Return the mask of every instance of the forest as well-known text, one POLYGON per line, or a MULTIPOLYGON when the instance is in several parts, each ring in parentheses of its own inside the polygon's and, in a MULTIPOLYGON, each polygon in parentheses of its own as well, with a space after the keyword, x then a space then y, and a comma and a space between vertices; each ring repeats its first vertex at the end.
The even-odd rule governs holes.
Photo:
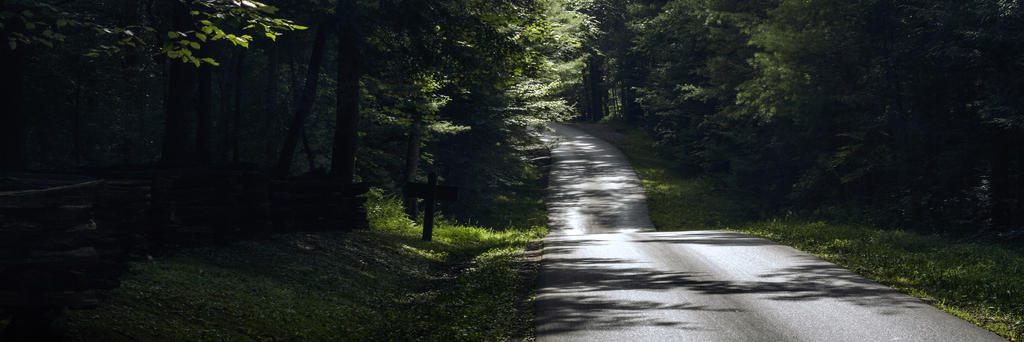
POLYGON ((579 52, 567 27, 556 26, 546 15, 561 11, 560 2, 527 0, 306 1, 165 0, 68 1, 5 0, 0 3, 0 103, 0 340, 203 340, 224 338, 224 330, 209 330, 208 322, 223 322, 235 336, 303 336, 320 340, 344 331, 350 336, 407 338, 428 334, 467 334, 465 326, 444 323, 484 309, 483 323, 469 321, 475 335, 507 334, 522 291, 513 261, 544 228, 541 173, 532 161, 544 154, 534 133, 541 122, 571 118, 572 106, 556 94, 573 85, 559 83, 560 66, 579 52), (406 210, 393 210, 406 182, 424 182, 432 172, 459 191, 459 202, 445 202, 433 243, 419 241, 415 201, 405 200, 406 210), (195 277, 194 269, 216 274, 230 260, 242 260, 228 277, 195 277), (418 315, 438 310, 435 301, 455 301, 427 325, 418 315), (239 313, 205 310, 194 305, 225 302, 239 313), (288 314, 298 302, 306 306, 309 326, 288 314), (420 322, 395 330, 395 315, 420 322), (267 300, 265 296, 294 292, 308 297, 267 300), (190 312, 186 321, 167 320, 169 312, 190 312), (419 309, 409 308, 409 295, 417 294, 419 309), (471 287, 448 281, 452 272, 471 287), (153 317, 152 307, 174 305, 153 317), (465 266, 479 259, 489 263, 470 269, 465 266), (337 327, 338 315, 355 317, 337 327), (304 278, 315 266, 320 278, 304 278), (168 285, 154 278, 184 281, 168 285), (460 305, 466 297, 480 300, 460 305), (238 315, 252 315, 242 324, 238 315))
POLYGON ((807 216, 959 236, 1020 239, 1024 220, 1024 133, 1022 93, 1024 9, 1017 1, 913 1, 891 0, 839 1, 788 1, 680 0, 676 1, 595 1, 579 11, 597 19, 585 42, 583 88, 576 98, 583 117, 595 121, 610 115, 654 134, 657 150, 690 174, 712 174, 723 183, 748 194, 758 204, 750 215, 762 217, 807 216))
POLYGON ((0 171, 72 172, 101 167, 143 165, 147 167, 218 166, 240 165, 265 172, 279 179, 300 175, 371 184, 391 190, 436 171, 449 182, 472 187, 464 204, 478 197, 495 198, 499 188, 521 181, 521 148, 531 139, 526 131, 535 122, 570 116, 570 106, 553 95, 558 84, 541 80, 554 74, 552 60, 571 44, 555 36, 544 15, 552 4, 542 1, 284 1, 269 3, 238 1, 118 1, 84 2, 4 1, 1 11, 3 41, 3 150, 0 171))
POLYGON ((754 216, 771 217, 791 212, 957 234, 1018 235, 1024 222, 1021 95, 1022 6, 1012 1, 642 1, 281 1, 267 4, 244 1, 147 1, 59 2, 7 0, 0 11, 3 22, 3 149, 0 170, 66 171, 100 166, 138 164, 170 165, 247 163, 278 178, 316 173, 391 189, 436 170, 453 182, 479 189, 517 183, 521 150, 531 123, 577 117, 590 122, 612 117, 655 135, 657 149, 687 172, 716 174, 722 182, 752 195, 759 204, 754 216))
MULTIPOLYGON (((714 189, 743 197, 743 210, 733 212, 740 220, 802 219, 867 225, 887 230, 920 232, 962 241, 1022 242, 1024 235, 1024 3, 1011 0, 250 0, 1 0, 0 19, 0 191, 23 190, 22 180, 34 177, 100 176, 129 170, 240 169, 277 181, 312 180, 369 187, 369 224, 415 228, 417 201, 402 198, 402 186, 436 173, 444 184, 459 187, 459 201, 441 203, 442 245, 404 245, 428 250, 426 259, 453 267, 476 260, 490 248, 524 248, 545 226, 543 195, 545 147, 539 138, 546 122, 604 123, 644 132, 654 139, 649 148, 679 173, 710 178, 714 189), (466 241, 471 236, 489 236, 486 245, 466 241)), ((352 238, 373 246, 398 236, 352 238)), ((423 333, 418 330, 391 337, 401 339, 423 333)))

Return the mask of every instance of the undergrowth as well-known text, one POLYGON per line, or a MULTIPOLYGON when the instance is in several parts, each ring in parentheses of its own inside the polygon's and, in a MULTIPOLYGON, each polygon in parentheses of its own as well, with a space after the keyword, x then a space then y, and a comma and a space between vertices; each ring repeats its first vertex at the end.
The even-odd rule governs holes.
POLYGON ((528 243, 546 234, 546 228, 539 226, 500 231, 440 221, 431 242, 420 241, 421 228, 404 216, 399 199, 373 191, 367 204, 372 229, 347 233, 288 234, 257 241, 245 241, 226 247, 191 249, 169 257, 133 264, 132 271, 104 304, 95 309, 70 312, 67 322, 72 340, 93 341, 184 341, 217 340, 233 341, 274 340, 307 341, 425 340, 432 341, 471 340, 503 340, 532 337, 532 313, 522 310, 522 293, 533 285, 521 280, 519 259, 528 243))
POLYGON ((763 237, 799 249, 837 264, 905 293, 928 300, 937 307, 1012 340, 1024 338, 1024 256, 1019 247, 984 241, 960 242, 949 238, 904 231, 880 229, 864 225, 823 222, 807 218, 791 217, 784 220, 751 220, 753 209, 752 200, 736 190, 720 184, 708 176, 684 176, 674 170, 672 164, 654 152, 651 139, 641 131, 620 126, 613 126, 620 133, 613 143, 627 155, 642 180, 647 196, 651 218, 657 228, 664 231, 714 229, 728 229, 763 237))

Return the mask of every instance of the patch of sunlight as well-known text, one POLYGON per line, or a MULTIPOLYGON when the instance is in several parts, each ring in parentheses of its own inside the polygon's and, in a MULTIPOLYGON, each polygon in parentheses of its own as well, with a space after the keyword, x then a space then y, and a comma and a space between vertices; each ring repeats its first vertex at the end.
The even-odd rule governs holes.
POLYGON ((442 251, 433 251, 425 249, 417 248, 406 244, 402 244, 402 250, 409 254, 409 255, 422 257, 428 260, 441 262, 446 259, 449 253, 442 251))

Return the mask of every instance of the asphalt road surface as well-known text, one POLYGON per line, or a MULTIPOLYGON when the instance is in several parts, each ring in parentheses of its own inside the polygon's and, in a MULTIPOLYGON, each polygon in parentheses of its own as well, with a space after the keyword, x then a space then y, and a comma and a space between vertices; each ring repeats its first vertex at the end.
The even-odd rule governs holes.
POLYGON ((729 231, 656 232, 650 222, 641 183, 623 155, 612 145, 567 125, 550 125, 563 140, 554 151, 548 206, 551 233, 545 240, 536 307, 537 340, 546 341, 1006 341, 996 335, 903 294, 810 255, 770 241, 729 231))

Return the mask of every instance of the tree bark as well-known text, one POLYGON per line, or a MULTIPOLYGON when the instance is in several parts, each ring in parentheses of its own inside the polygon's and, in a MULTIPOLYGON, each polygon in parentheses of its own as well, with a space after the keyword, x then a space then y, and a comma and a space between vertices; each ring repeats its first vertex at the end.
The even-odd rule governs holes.
MULTIPOLYGON (((0 172, 13 172, 26 170, 26 157, 27 120, 24 110, 24 84, 23 55, 25 48, 20 46, 12 51, 7 45, 7 35, 5 31, 0 36, 3 45, 0 45, 0 74, 4 75, 0 85, 0 106, 4 106, 0 112, 0 172)), ((7 28, 19 23, 5 23, 7 28)))
POLYGON ((296 98, 296 109, 279 156, 277 164, 273 175, 278 178, 288 177, 298 141, 304 128, 304 124, 311 111, 317 90, 320 67, 322 63, 327 35, 329 30, 326 24, 319 24, 316 29, 310 60, 304 87, 296 98))
POLYGON ((231 159, 234 164, 240 162, 240 132, 243 112, 242 108, 243 104, 242 98, 244 93, 243 88, 245 53, 245 51, 238 51, 236 59, 234 78, 235 89, 234 100, 234 109, 231 121, 231 151, 232 155, 231 159))
POLYGON ((276 134, 274 134, 273 129, 278 113, 278 105, 279 59, 279 52, 276 44, 270 44, 267 48, 266 53, 268 56, 268 70, 266 74, 265 85, 263 97, 263 108, 260 128, 259 133, 262 138, 262 161, 268 171, 272 169, 272 162, 274 155, 274 143, 276 134))
POLYGON ((642 67, 642 63, 639 56, 629 51, 627 47, 620 51, 621 61, 621 70, 619 70, 620 88, 620 104, 622 108, 622 115, 625 122, 632 124, 636 124, 642 116, 642 109, 638 102, 634 86, 641 82, 638 78, 647 73, 642 67))
MULTIPOLYGON (((414 182, 418 167, 421 152, 420 147, 422 139, 422 113, 418 111, 413 113, 413 120, 410 129, 405 161, 405 170, 402 184, 400 186, 410 182, 414 182)), ((411 218, 415 218, 416 210, 416 198, 407 195, 404 200, 406 211, 411 218)))
POLYGON ((640 106, 637 100, 633 89, 628 82, 624 80, 621 89, 621 102, 623 118, 627 123, 633 124, 637 123, 642 115, 640 106))
POLYGON ((77 83, 71 81, 71 91, 73 94, 71 97, 71 107, 73 118, 73 152, 75 164, 77 166, 81 166, 83 157, 83 148, 82 119, 81 96, 81 90, 77 83))
POLYGON ((198 71, 198 84, 196 121, 196 152, 199 163, 204 164, 209 164, 211 160, 211 139, 212 121, 211 117, 212 105, 212 66, 203 64, 198 71))
POLYGON ((598 121, 602 119, 605 113, 605 100, 607 97, 607 91, 604 86, 603 82, 602 67, 604 60, 602 56, 594 54, 588 60, 587 64, 589 72, 589 93, 590 91, 588 112, 591 121, 598 121))
POLYGON ((358 31, 358 17, 356 5, 354 0, 339 0, 336 10, 337 22, 339 26, 338 37, 338 62, 337 76, 338 86, 336 90, 337 103, 336 118, 336 126, 332 158, 331 173, 332 178, 345 184, 352 183, 355 171, 355 159, 357 150, 358 136, 360 76, 359 64, 360 58, 361 38, 358 31))
POLYGON ((581 119, 587 120, 591 120, 591 105, 592 101, 590 100, 592 93, 590 90, 592 82, 590 78, 590 59, 585 60, 584 67, 581 71, 582 86, 581 103, 581 113, 585 116, 581 119))
POLYGON ((1011 219, 1010 202, 1013 200, 1011 195, 1010 166, 1010 151, 1012 147, 1009 139, 1004 131, 998 128, 992 135, 992 157, 990 191, 991 204, 990 211, 991 224, 993 229, 999 231, 1007 231, 1011 228, 1011 219))
MULTIPOLYGON (((188 65, 177 60, 170 60, 168 70, 168 86, 164 102, 165 114, 162 156, 161 161, 166 164, 177 165, 187 162, 188 156, 186 148, 186 105, 195 67, 188 65)), ((183 31, 188 30, 190 19, 187 7, 182 3, 175 1, 172 6, 172 28, 183 31)))
POLYGON ((307 160, 309 171, 314 171, 316 168, 315 161, 315 157, 313 154, 309 140, 308 134, 303 129, 302 134, 302 143, 303 151, 307 158, 307 160))

